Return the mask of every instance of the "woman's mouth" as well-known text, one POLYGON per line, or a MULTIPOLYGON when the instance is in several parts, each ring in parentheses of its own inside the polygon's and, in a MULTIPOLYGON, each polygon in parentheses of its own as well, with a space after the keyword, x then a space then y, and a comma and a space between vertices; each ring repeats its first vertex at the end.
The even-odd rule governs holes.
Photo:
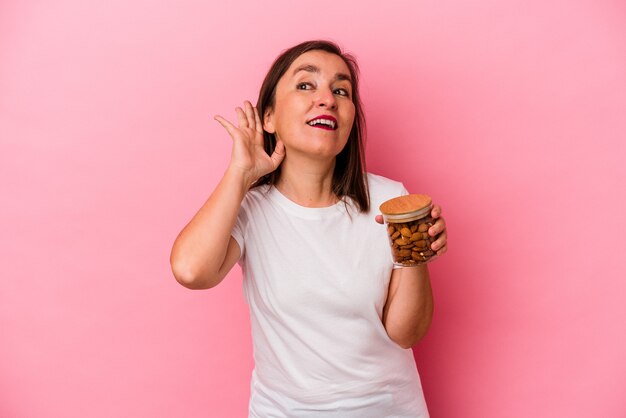
POLYGON ((334 117, 327 115, 322 115, 316 117, 312 119, 307 122, 308 125, 313 127, 328 130, 335 130, 337 127, 337 121, 334 117))

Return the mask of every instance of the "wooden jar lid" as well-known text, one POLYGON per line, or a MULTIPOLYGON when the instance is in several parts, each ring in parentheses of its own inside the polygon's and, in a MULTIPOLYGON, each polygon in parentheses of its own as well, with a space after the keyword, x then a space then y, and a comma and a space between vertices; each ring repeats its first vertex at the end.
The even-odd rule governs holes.
POLYGON ((386 215, 400 215, 418 211, 432 205, 432 200, 430 196, 422 194, 408 194, 410 195, 401 196, 391 199, 381 204, 379 208, 381 212, 386 215))

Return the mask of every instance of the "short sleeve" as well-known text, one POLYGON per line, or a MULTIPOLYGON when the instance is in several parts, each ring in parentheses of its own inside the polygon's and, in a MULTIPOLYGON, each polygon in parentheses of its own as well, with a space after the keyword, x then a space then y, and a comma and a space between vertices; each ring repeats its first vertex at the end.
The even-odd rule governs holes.
POLYGON ((241 206, 234 226, 231 232, 231 235, 235 240, 239 246, 240 250, 240 255, 239 262, 243 259, 245 251, 245 238, 248 220, 247 210, 245 206, 245 199, 241 206))

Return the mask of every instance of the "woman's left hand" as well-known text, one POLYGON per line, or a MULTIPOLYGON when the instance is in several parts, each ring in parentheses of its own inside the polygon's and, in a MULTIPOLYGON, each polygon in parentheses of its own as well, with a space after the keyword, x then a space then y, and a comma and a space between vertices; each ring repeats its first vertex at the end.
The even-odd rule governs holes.
MULTIPOLYGON (((431 245, 431 249, 435 252, 437 256, 440 256, 447 252, 447 232, 445 220, 441 215, 442 211, 440 205, 434 205, 431 214, 432 217, 435 221, 434 225, 429 228, 428 232, 431 237, 438 237, 431 245)), ((382 215, 377 215, 375 218, 376 222, 382 224, 384 223, 382 215)))
POLYGON ((437 256, 443 255, 447 250, 447 233, 446 224, 444 218, 440 216, 442 211, 440 205, 434 205, 434 206, 431 212, 432 217, 435 221, 434 225, 429 228, 428 233, 431 237, 438 237, 431 245, 431 249, 436 252, 437 256))

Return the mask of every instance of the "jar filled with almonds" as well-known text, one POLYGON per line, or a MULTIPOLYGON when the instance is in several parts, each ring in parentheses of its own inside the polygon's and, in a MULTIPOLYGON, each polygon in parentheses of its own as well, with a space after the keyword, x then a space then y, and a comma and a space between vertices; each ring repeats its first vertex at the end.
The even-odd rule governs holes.
POLYGON ((387 232, 389 237, 394 265, 401 267, 414 266, 426 263, 436 254, 431 248, 431 244, 435 241, 436 237, 431 237, 428 233, 428 229, 435 223, 431 215, 432 205, 432 200, 429 196, 421 194, 411 194, 390 199, 379 206, 387 227, 387 232))

